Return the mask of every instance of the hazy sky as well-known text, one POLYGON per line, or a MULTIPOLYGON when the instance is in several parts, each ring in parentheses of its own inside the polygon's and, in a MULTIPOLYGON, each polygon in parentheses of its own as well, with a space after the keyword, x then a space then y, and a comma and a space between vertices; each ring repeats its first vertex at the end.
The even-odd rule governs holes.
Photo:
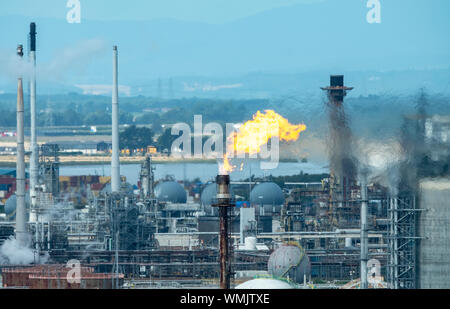
MULTIPOLYGON (((14 56, 17 43, 26 45, 30 22, 37 22, 38 32, 38 60, 41 88, 46 76, 53 79, 47 83, 52 86, 59 82, 72 85, 110 84, 111 45, 118 45, 120 50, 121 80, 125 85, 140 87, 152 80, 179 76, 186 77, 224 78, 227 86, 245 84, 245 76, 252 73, 277 74, 324 71, 323 75, 346 71, 364 72, 369 71, 382 72, 443 69, 450 73, 450 41, 448 33, 449 25, 450 0, 380 0, 382 23, 368 23, 368 0, 81 0, 81 23, 68 23, 66 17, 69 10, 66 6, 68 0, 0 0, 0 92, 15 87, 16 74, 8 73, 8 68, 17 68, 8 60, 14 56)), ((448 84, 448 73, 432 77, 448 84)), ((367 89, 374 89, 369 83, 380 79, 370 74, 367 89)), ((424 73, 419 85, 431 83, 424 73)), ((398 82, 408 83, 409 74, 398 82)), ((198 87, 188 84, 189 89, 198 87)), ((266 83, 262 80, 254 83, 266 83)))
MULTIPOLYGON (((267 10, 278 7, 302 3, 313 3, 322 2, 326 0, 126 0, 115 1, 107 0, 80 0, 82 13, 82 18, 93 20, 145 20, 152 19, 171 18, 188 21, 194 21, 212 23, 222 23, 255 14, 267 10)), ((18 15, 32 17, 40 17, 65 18, 68 10, 66 6, 68 0, 0 0, 0 15, 18 15)))

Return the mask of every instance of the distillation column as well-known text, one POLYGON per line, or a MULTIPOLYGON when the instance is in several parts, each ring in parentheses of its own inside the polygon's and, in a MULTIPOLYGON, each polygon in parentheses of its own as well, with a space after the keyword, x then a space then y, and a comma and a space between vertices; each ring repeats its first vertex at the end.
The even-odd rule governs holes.
POLYGON ((113 46, 113 80, 112 103, 112 150, 111 173, 111 192, 119 192, 121 179, 120 178, 119 143, 119 127, 118 94, 118 53, 117 46, 113 46))

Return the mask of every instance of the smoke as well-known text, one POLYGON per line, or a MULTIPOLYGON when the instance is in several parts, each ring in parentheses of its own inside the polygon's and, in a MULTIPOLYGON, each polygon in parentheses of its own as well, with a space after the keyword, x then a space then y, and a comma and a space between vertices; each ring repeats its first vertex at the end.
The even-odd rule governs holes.
POLYGON ((4 264, 15 265, 27 265, 35 262, 35 251, 30 248, 28 243, 25 247, 19 244, 19 242, 13 237, 9 237, 0 248, 0 265, 6 265, 4 264))
POLYGON ((349 126, 349 120, 345 112, 344 105, 336 104, 330 100, 328 103, 330 132, 328 137, 328 141, 327 145, 330 162, 330 168, 335 174, 348 179, 355 179, 357 171, 357 160, 354 154, 354 149, 352 133, 349 126))
POLYGON ((81 213, 82 213, 81 210, 73 209, 67 209, 67 204, 60 203, 56 203, 50 210, 48 210, 46 214, 47 218, 46 217, 47 220, 56 221, 64 221, 69 222, 75 220, 77 220, 81 213))
MULTIPOLYGON (((441 131, 436 132, 439 138, 431 139, 433 131, 432 126, 433 118, 428 115, 427 110, 430 104, 425 93, 421 89, 416 102, 416 113, 412 115, 403 116, 403 124, 398 132, 397 136, 382 142, 370 141, 370 137, 366 137, 359 140, 356 154, 360 162, 359 170, 367 170, 370 181, 378 183, 388 188, 391 195, 410 194, 418 191, 418 182, 420 178, 431 177, 443 177, 448 174, 448 165, 450 154, 448 143, 442 139, 439 140, 441 131)), ((443 128, 439 122, 435 129, 443 128)))
POLYGON ((362 139, 358 141, 358 146, 355 152, 358 158, 359 163, 358 170, 360 175, 364 174, 369 182, 374 182, 387 187, 392 195, 398 195, 398 187, 401 179, 401 175, 400 171, 401 165, 405 160, 405 155, 400 142, 394 139, 382 143, 380 142, 370 141, 367 139, 362 139))
MULTIPOLYGON (((449 167, 450 157, 450 141, 446 138, 449 128, 448 116, 430 116, 428 111, 435 102, 431 102, 423 89, 421 89, 417 97, 415 106, 416 110, 415 114, 404 117, 400 135, 400 143, 405 154, 405 158, 400 167, 401 179, 399 185, 399 189, 403 192, 418 192, 420 179, 425 178, 435 178, 450 177, 450 171, 449 167)), ((440 112, 442 109, 434 109, 440 112)))
MULTIPOLYGON (((55 81, 60 81, 68 76, 72 72, 83 72, 93 61, 107 52, 107 46, 106 41, 99 39, 92 39, 79 42, 75 45, 56 51, 50 62, 44 63, 37 61, 36 74, 40 82, 55 81)), ((0 77, 13 81, 20 75, 26 77, 30 76, 33 71, 33 66, 27 59, 26 54, 21 60, 17 55, 15 50, 0 50, 0 77)))
POLYGON ((8 51, 4 50, 0 50, 0 77, 3 77, 10 81, 16 80, 19 76, 28 76, 32 71, 32 67, 30 63, 23 58, 22 59, 17 55, 15 50, 8 51))
POLYGON ((373 141, 366 137, 358 139, 353 135, 350 126, 350 122, 343 105, 339 104, 334 104, 331 99, 328 103, 330 132, 327 145, 330 161, 330 170, 334 172, 337 176, 344 177, 349 180, 359 180, 365 183, 374 182, 387 187, 392 195, 397 195, 399 185, 401 178, 401 164, 405 161, 405 156, 400 142, 396 140, 392 140, 381 143, 373 141))
POLYGON ((52 58, 52 60, 49 64, 38 65, 38 69, 37 74, 39 74, 39 78, 42 78, 50 80, 58 80, 64 77, 67 73, 74 72, 82 72, 97 58, 107 52, 107 45, 104 40, 96 39, 92 39, 90 40, 82 41, 75 45, 65 48, 62 50, 57 52, 56 56, 52 58))

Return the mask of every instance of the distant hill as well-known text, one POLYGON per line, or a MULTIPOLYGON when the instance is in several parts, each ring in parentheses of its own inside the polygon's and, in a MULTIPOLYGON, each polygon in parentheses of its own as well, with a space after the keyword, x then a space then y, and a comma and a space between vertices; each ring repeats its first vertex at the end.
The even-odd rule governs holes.
MULTIPOLYGON (((317 87, 327 82, 330 73, 347 73, 348 81, 357 87, 357 95, 415 91, 420 87, 426 87, 432 92, 449 91, 450 71, 450 42, 447 31, 449 24, 447 12, 440 7, 447 5, 446 0, 422 1, 383 1, 381 25, 367 24, 365 1, 334 0, 312 5, 302 4, 279 8, 224 24, 210 24, 169 20, 103 22, 83 20, 81 24, 69 24, 63 19, 36 19, 38 30, 38 63, 43 64, 45 73, 40 76, 40 90, 46 93, 79 92, 90 91, 94 88, 82 86, 107 85, 111 83, 111 45, 119 44, 120 66, 120 84, 131 88, 130 95, 174 96, 179 97, 219 97, 264 98, 301 92, 317 92, 317 87)), ((30 19, 12 16, 0 18, 0 49, 3 54, 7 51, 14 52, 17 43, 26 43, 30 19)), ((0 91, 10 92, 14 87, 14 83, 0 74, 0 91)))

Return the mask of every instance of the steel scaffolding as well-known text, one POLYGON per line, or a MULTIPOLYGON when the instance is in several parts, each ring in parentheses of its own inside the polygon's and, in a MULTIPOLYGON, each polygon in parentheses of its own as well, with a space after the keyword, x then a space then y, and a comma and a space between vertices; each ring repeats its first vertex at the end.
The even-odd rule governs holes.
POLYGON ((390 199, 388 211, 389 219, 389 234, 388 238, 389 244, 389 253, 388 276, 389 287, 395 289, 414 289, 417 287, 416 280, 416 250, 417 240, 421 237, 417 237, 417 228, 416 230, 417 215, 421 210, 416 208, 415 196, 409 196, 407 197, 394 197, 390 199))

